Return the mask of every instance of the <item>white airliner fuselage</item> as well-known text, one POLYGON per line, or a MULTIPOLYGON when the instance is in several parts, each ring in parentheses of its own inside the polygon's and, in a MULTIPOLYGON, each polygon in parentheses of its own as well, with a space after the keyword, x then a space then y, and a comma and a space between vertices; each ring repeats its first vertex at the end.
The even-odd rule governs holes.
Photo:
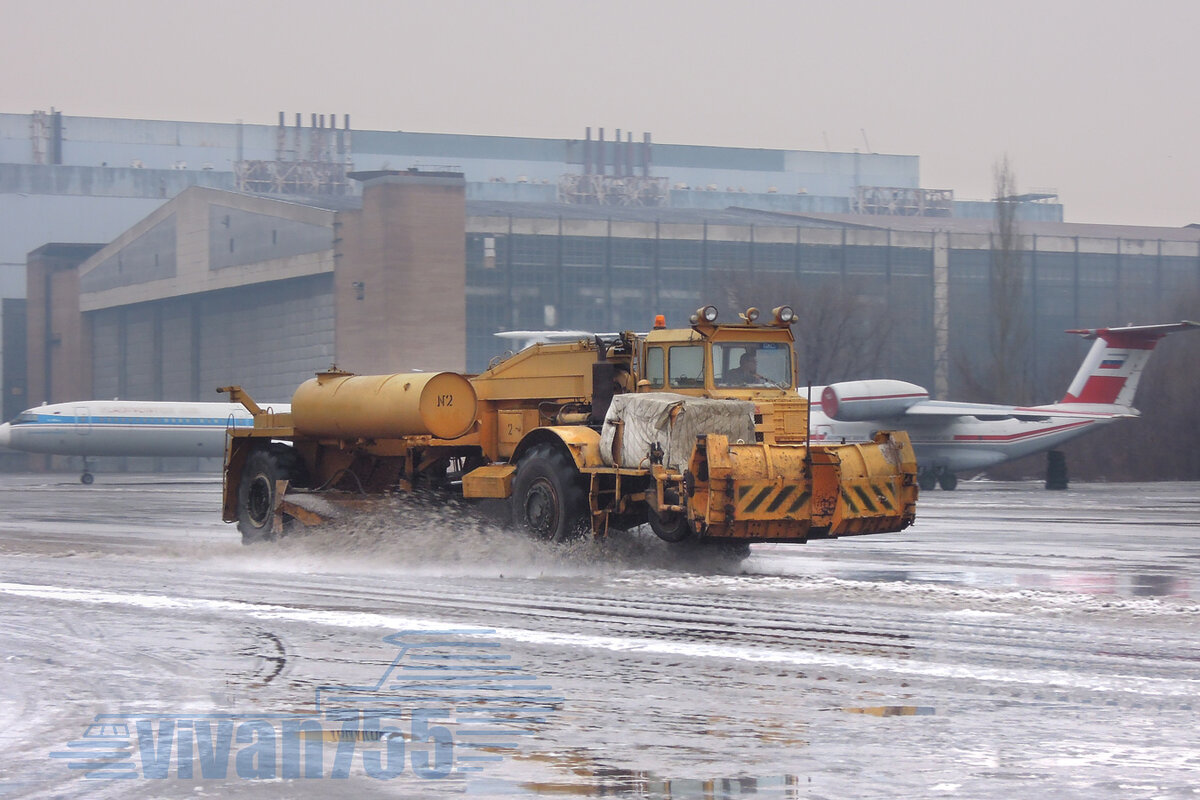
POLYGON ((800 389, 801 394, 811 391, 810 433, 814 441, 866 441, 880 429, 897 428, 907 431, 914 446, 924 489, 937 484, 949 489, 956 484, 955 472, 983 469, 1021 457, 1049 450, 1098 426, 1138 415, 1132 404, 1139 378, 1157 342, 1171 332, 1200 329, 1200 323, 1186 321, 1178 323, 1069 331, 1095 340, 1064 397, 1058 403, 1028 407, 930 400, 925 388, 911 383, 891 380, 854 381, 800 389))
MULTIPOLYGON (((84 461, 84 482, 91 482, 86 463, 93 457, 114 456, 217 457, 223 456, 227 429, 235 427, 251 427, 254 421, 246 408, 235 403, 133 401, 85 401, 38 406, 24 411, 15 419, 0 426, 0 446, 27 452, 83 457, 84 461)), ((290 407, 275 405, 273 410, 286 411, 290 407)))

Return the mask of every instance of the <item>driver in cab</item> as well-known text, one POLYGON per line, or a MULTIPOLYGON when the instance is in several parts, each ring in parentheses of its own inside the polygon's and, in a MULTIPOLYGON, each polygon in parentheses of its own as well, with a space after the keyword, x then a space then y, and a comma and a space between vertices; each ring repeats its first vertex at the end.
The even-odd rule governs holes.
POLYGON ((757 359, 755 351, 750 350, 743 353, 740 358, 738 367, 727 371, 722 379, 726 385, 737 385, 742 386, 765 382, 764 378, 757 373, 757 359))

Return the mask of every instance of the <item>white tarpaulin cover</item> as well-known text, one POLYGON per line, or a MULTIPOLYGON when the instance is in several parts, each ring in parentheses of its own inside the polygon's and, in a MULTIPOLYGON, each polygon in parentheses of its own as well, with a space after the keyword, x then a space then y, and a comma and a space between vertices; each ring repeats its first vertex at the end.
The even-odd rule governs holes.
POLYGON ((622 419, 621 465, 634 466, 647 461, 652 444, 657 442, 665 452, 664 462, 666 466, 681 469, 686 468, 698 434, 723 434, 732 442, 755 442, 754 402, 728 399, 713 399, 668 393, 642 393, 614 395, 601 432, 601 457, 606 465, 613 465, 613 444, 617 428, 614 421, 622 419))

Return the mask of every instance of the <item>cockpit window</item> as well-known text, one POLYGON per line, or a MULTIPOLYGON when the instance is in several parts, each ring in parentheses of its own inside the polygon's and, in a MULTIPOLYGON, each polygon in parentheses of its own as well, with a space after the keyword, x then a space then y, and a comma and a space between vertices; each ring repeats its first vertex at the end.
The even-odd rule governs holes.
POLYGON ((786 344, 769 342, 724 342, 714 345, 713 350, 715 381, 717 386, 755 388, 790 388, 792 384, 792 364, 791 349, 786 344))
POLYGON ((17 424, 32 423, 37 421, 37 416, 36 412, 26 411, 18 415, 14 422, 17 424))

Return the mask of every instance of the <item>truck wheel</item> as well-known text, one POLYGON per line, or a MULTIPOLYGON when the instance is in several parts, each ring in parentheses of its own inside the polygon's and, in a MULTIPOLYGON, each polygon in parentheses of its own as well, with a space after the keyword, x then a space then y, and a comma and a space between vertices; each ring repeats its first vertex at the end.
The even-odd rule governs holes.
POLYGON ((732 562, 739 562, 747 558, 751 555, 751 549, 750 544, 744 541, 733 540, 719 543, 718 550, 721 556, 732 562))
POLYGON ((714 557, 732 564, 739 563, 751 555, 750 544, 743 540, 733 539, 699 539, 692 542, 688 542, 686 546, 690 548, 692 552, 710 557, 714 557))
POLYGON ((533 446, 519 462, 513 485, 513 520, 516 525, 527 530, 538 539, 559 542, 579 537, 586 529, 588 506, 578 470, 569 458, 548 444, 533 446))
POLYGON ((653 507, 649 507, 647 515, 647 519, 651 528, 658 537, 664 541, 671 543, 678 543, 684 541, 692 536, 693 532, 685 514, 678 512, 667 512, 660 516, 653 507))
POLYGON ((276 497, 276 481, 290 478, 290 461, 295 460, 290 450, 286 453, 260 449, 248 454, 238 492, 238 528, 242 535, 243 544, 252 544, 263 541, 269 541, 275 538, 272 526, 276 497))

